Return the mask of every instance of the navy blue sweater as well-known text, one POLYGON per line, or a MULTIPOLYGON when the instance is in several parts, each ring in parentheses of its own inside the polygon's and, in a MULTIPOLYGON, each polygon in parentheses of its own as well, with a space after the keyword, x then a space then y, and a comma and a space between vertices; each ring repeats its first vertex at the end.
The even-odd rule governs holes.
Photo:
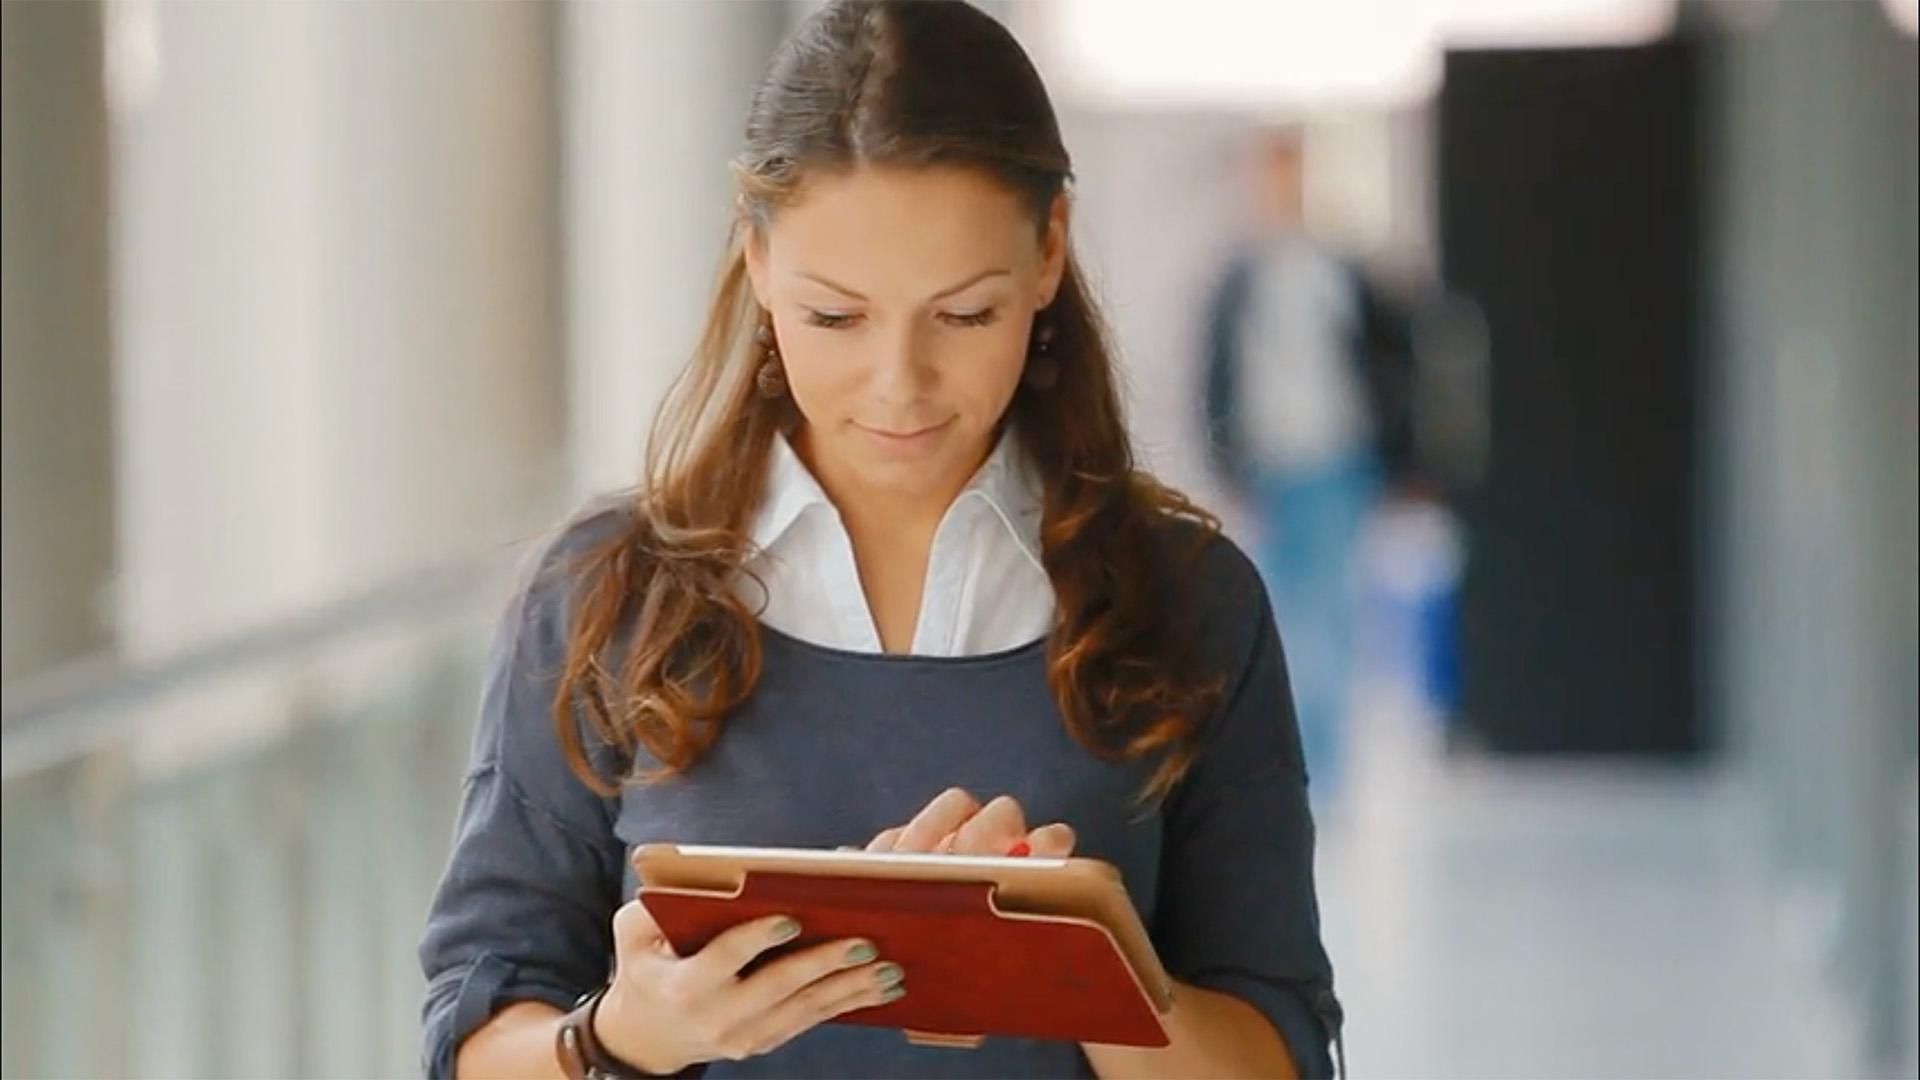
MULTIPOLYGON (((1167 970, 1177 980, 1244 998, 1276 1026, 1306 1076, 1328 1075, 1339 1009, 1321 940, 1312 873, 1313 841, 1300 748, 1280 643, 1261 582, 1241 551, 1225 538, 1211 541, 1189 583, 1202 620, 1202 656, 1226 679, 1227 695, 1208 722, 1198 765, 1167 800, 1142 812, 1131 802, 1154 762, 1101 762, 1072 740, 1048 691, 1045 641, 986 656, 943 658, 853 653, 812 645, 762 626, 764 676, 704 759, 683 777, 602 799, 567 770, 551 727, 548 708, 563 653, 569 586, 561 564, 607 524, 593 519, 569 529, 541 556, 541 572, 515 597, 495 639, 450 859, 433 901, 419 954, 428 985, 424 1008, 424 1066, 431 1076, 448 1076, 456 1044, 509 1001, 531 999, 564 1007, 609 976, 612 913, 637 887, 625 858, 632 846, 652 841, 830 848, 856 844, 909 819, 940 791, 957 784, 983 798, 1012 794, 1035 824, 1063 820, 1077 831, 1077 853, 1115 863, 1167 970)), ((894 1030, 829 1023, 762 1057, 710 1064, 707 1076, 1091 1076, 1085 1056, 1075 1043, 994 1037, 972 1051, 911 1046, 894 1030)))

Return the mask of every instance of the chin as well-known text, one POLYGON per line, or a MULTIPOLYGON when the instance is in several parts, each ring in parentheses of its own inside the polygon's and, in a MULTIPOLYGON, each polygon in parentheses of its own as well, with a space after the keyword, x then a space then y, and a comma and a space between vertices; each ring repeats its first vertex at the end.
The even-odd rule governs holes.
POLYGON ((855 461, 854 469, 865 485, 875 490, 905 496, 924 496, 932 488, 936 488, 954 470, 951 462, 944 458, 921 460, 890 460, 867 457, 855 461))
POLYGON ((904 448, 876 443, 871 436, 852 438, 845 458, 864 482, 877 489, 887 490, 903 495, 922 496, 954 479, 955 474, 969 471, 974 464, 958 440, 949 435, 925 446, 904 448))

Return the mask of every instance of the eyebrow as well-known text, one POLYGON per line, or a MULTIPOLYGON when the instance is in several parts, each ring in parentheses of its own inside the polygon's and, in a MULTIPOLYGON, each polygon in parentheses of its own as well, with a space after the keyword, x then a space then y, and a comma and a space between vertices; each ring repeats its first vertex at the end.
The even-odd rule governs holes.
MULTIPOLYGON (((983 271, 959 283, 935 293, 930 299, 935 301, 943 299, 963 291, 982 281, 995 276, 1011 276, 1010 269, 996 268, 983 271)), ((868 301, 866 297, 856 291, 836 283, 822 276, 806 272, 799 275, 855 300, 868 301)))

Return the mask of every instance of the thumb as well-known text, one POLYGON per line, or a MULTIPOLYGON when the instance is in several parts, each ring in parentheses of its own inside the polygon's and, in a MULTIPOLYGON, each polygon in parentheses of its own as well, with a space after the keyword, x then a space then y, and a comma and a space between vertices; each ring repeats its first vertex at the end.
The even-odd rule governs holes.
POLYGON ((670 956, 677 955, 643 902, 637 897, 623 904, 613 915, 613 935, 617 952, 622 956, 661 953, 670 956))

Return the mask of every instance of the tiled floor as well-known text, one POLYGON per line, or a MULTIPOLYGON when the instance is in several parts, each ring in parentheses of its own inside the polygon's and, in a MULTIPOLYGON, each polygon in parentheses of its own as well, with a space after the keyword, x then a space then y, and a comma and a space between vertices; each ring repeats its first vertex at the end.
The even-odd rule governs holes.
POLYGON ((1358 735, 1348 803, 1323 824, 1319 868, 1326 937, 1349 1014, 1348 1041, 1355 1075, 1377 1077, 1735 1077, 1842 1076, 1856 1073, 1846 1020, 1808 959, 1817 951, 1794 935, 1761 871, 1757 840, 1738 784, 1722 775, 1566 765, 1523 766, 1443 758, 1429 730, 1396 710, 1375 704, 1358 735))

